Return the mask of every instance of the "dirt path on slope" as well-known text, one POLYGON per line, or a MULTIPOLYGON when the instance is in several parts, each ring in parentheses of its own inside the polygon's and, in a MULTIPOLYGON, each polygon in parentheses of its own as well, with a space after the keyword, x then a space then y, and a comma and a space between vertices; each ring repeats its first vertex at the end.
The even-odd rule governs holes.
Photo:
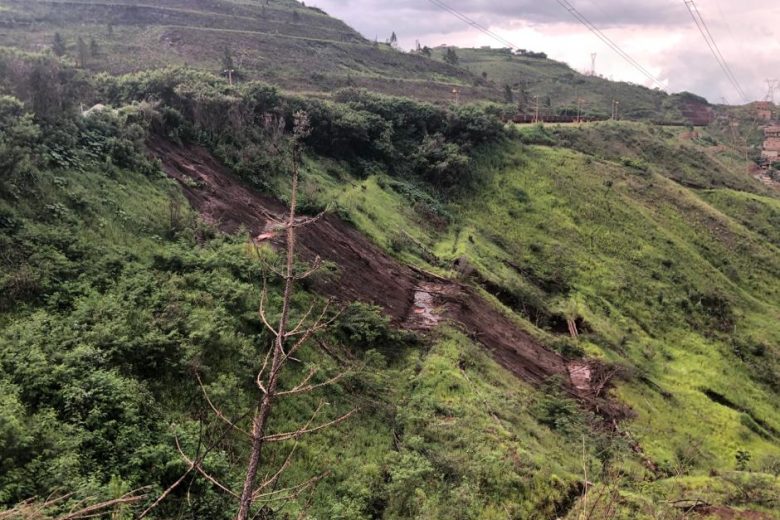
MULTIPOLYGON (((317 256, 338 266, 339 273, 329 280, 317 283, 316 290, 345 302, 358 301, 381 306, 397 326, 420 331, 430 330, 443 321, 454 322, 488 351, 497 362, 523 380, 538 385, 553 376, 560 376, 571 392, 587 400, 593 392, 587 363, 581 360, 568 363, 557 353, 548 349, 519 327, 499 309, 483 298, 471 287, 426 273, 402 264, 385 253, 354 228, 332 214, 311 225, 298 228, 298 253, 309 262, 317 256)), ((276 245, 283 244, 283 237, 273 230, 282 221, 286 208, 278 199, 257 192, 246 186, 213 158, 209 152, 199 147, 180 147, 160 140, 149 144, 150 151, 162 161, 163 171, 178 181, 187 199, 205 220, 227 233, 233 233, 244 227, 257 240, 270 240, 276 245)))

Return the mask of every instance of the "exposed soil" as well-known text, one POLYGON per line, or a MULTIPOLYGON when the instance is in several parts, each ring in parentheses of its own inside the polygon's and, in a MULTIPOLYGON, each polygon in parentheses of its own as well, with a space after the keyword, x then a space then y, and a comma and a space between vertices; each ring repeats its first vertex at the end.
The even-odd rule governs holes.
MULTIPOLYGON (((315 290, 345 302, 360 301, 381 306, 396 325, 412 330, 429 331, 444 320, 454 323, 487 349, 497 362, 521 379, 533 384, 539 384, 557 375, 574 395, 587 400, 595 394, 587 362, 582 360, 568 362, 559 354, 547 348, 515 324, 512 319, 482 297, 471 287, 418 270, 400 263, 382 251, 354 228, 333 215, 328 215, 311 225, 298 228, 298 254, 309 262, 317 256, 338 266, 338 275, 316 283, 315 290)), ((215 160, 206 149, 195 147, 180 147, 164 141, 149 143, 150 151, 162 161, 164 171, 179 182, 186 197, 203 218, 224 232, 231 233, 246 229, 256 241, 270 241, 275 245, 283 245, 284 237, 274 229, 282 221, 286 207, 275 198, 257 192, 246 186, 215 160)))

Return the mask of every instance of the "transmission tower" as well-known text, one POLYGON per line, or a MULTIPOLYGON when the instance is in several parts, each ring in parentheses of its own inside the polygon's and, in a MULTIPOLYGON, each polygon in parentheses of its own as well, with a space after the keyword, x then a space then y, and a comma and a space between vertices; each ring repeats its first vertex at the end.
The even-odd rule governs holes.
POLYGON ((591 66, 590 75, 595 77, 596 73, 596 63, 597 53, 591 53, 591 66))
POLYGON ((767 97, 766 95, 765 101, 769 102, 774 103, 774 95, 776 87, 780 84, 780 80, 776 79, 765 79, 768 87, 767 97))

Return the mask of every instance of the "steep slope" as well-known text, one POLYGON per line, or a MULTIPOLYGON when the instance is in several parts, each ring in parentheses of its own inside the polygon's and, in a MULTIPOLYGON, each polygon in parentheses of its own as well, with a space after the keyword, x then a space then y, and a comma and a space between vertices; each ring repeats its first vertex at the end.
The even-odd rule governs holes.
MULTIPOLYGON (((261 285, 267 280, 273 306, 283 288, 271 278, 278 258, 272 226, 288 196, 288 122, 305 110, 313 123, 302 163, 301 208, 312 215, 330 205, 333 213, 302 234, 302 260, 321 254, 331 269, 296 291, 294 317, 331 294, 351 303, 330 330, 302 350, 290 376, 303 377, 314 364, 322 368, 319 381, 347 366, 354 372, 331 388, 276 407, 272 427, 284 432, 306 420, 326 401, 325 419, 358 407, 354 421, 297 443, 295 462, 279 486, 293 485, 330 469, 314 493, 292 500, 279 514, 317 518, 639 518, 689 519, 692 512, 777 519, 780 448, 780 350, 780 255, 769 221, 777 216, 778 193, 750 178, 738 153, 704 130, 612 122, 573 127, 504 127, 491 112, 468 106, 441 108, 413 101, 348 90, 329 100, 286 94, 259 82, 230 85, 223 79, 186 68, 95 79, 45 56, 0 52, 3 94, 0 98, 0 381, 0 503, 6 506, 62 488, 84 497, 110 498, 147 484, 155 497, 187 471, 176 444, 187 454, 212 445, 204 465, 232 490, 240 486, 247 449, 240 434, 224 434, 192 373, 229 416, 241 418, 255 403, 254 376, 270 341, 256 314, 261 285), (584 407, 566 391, 586 380, 598 406, 584 407), (606 401, 623 405, 622 417, 593 414, 606 401), (80 103, 107 104, 82 114, 80 103), (414 338, 397 325, 426 333, 414 338), (246 230, 261 244, 247 244, 246 230)), ((168 497, 155 517, 231 518, 232 497, 196 477, 168 497)), ((262 472, 273 472, 287 450, 270 450, 262 472)))
MULTIPOLYGON (((596 378, 591 379, 587 360, 566 360, 559 354, 544 346, 468 286, 406 266, 394 260, 336 217, 328 216, 302 230, 299 237, 302 257, 312 262, 317 256, 338 266, 338 275, 329 280, 313 284, 316 290, 342 302, 360 301, 381 307, 396 325, 415 330, 431 330, 441 323, 450 323, 460 328, 484 346, 503 367, 529 383, 538 385, 553 377, 559 377, 570 393, 586 402, 596 394, 596 378), (588 373, 582 379, 572 379, 577 370, 588 373)), ((283 246, 283 237, 273 230, 283 221, 285 207, 276 199, 261 196, 235 179, 204 150, 180 148, 156 141, 152 146, 153 154, 159 158, 167 174, 178 181, 191 204, 207 221, 230 233, 246 230, 258 242, 271 241, 283 246)))

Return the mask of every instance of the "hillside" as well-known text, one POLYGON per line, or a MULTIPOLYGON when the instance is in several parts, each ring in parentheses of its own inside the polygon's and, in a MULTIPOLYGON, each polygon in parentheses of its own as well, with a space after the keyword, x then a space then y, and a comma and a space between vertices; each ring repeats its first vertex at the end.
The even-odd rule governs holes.
MULTIPOLYGON (((771 223, 780 218, 777 193, 743 173, 739 155, 706 130, 623 122, 570 126, 503 127, 491 113, 472 106, 445 108, 353 89, 337 92, 330 101, 285 93, 261 83, 233 84, 207 73, 179 68, 97 79, 51 57, 4 51, 0 139, 5 171, 0 188, 0 238, 3 250, 0 307, 0 384, 2 391, 0 502, 7 506, 60 489, 105 500, 150 485, 148 504, 187 470, 176 444, 186 453, 213 445, 204 463, 212 475, 235 490, 247 449, 239 433, 224 436, 193 374, 227 414, 239 418, 253 396, 253 366, 269 343, 256 314, 261 288, 279 260, 279 238, 266 233, 289 199, 287 164, 275 151, 286 140, 265 123, 269 116, 289 120, 302 109, 312 117, 302 171, 300 207, 309 215, 329 206, 330 215, 300 235, 300 262, 323 257, 329 271, 299 287, 292 313, 301 317, 309 304, 333 295, 347 307, 330 330, 302 350, 290 378, 317 364, 325 378, 347 366, 354 372, 327 391, 303 396, 274 411, 274 429, 281 432, 308 418, 325 398, 331 404, 325 419, 359 407, 349 422, 298 441, 294 462, 279 485, 293 485, 328 470, 314 492, 268 508, 312 518, 641 518, 686 518, 688 508, 707 514, 775 518, 778 502, 780 334, 780 255, 771 223), (109 107, 82 115, 77 106, 97 101, 109 107), (247 247, 247 237, 263 237, 259 248, 247 247)), ((155 509, 154 518, 175 518, 184 510, 197 517, 231 518, 232 498, 204 479, 192 478, 155 509)), ((271 450, 264 469, 271 472, 283 451, 271 450)), ((270 283, 270 300, 279 301, 282 286, 270 283)))
POLYGON ((687 94, 674 96, 635 85, 582 75, 563 63, 539 57, 523 56, 499 49, 456 49, 460 62, 456 65, 444 63, 444 48, 432 49, 429 57, 420 53, 406 53, 366 39, 347 25, 316 8, 308 7, 293 0, 251 1, 223 0, 164 0, 152 3, 139 0, 112 1, 82 0, 0 0, 0 45, 38 52, 52 47, 56 32, 62 36, 65 54, 78 63, 82 58, 77 45, 79 37, 88 45, 94 40, 96 50, 86 49, 83 66, 86 70, 125 73, 170 65, 191 66, 219 74, 225 67, 226 51, 238 80, 262 79, 288 90, 328 95, 342 87, 364 87, 374 91, 443 103, 453 103, 453 90, 457 90, 459 101, 505 102, 505 85, 513 89, 512 105, 519 104, 524 113, 533 113, 538 95, 541 114, 577 114, 577 99, 582 99, 582 113, 589 118, 610 118, 613 100, 620 102, 619 116, 625 119, 706 124, 712 119, 712 108, 705 100, 687 94))
POLYGON ((268 80, 289 90, 324 92, 347 86, 361 86, 385 92, 434 100, 449 100, 453 88, 458 87, 465 99, 500 100, 499 90, 481 86, 477 78, 464 70, 420 57, 395 51, 386 45, 374 45, 342 22, 292 0, 255 1, 217 0, 163 0, 152 3, 139 0, 99 1, 2 0, 0 6, 0 45, 36 51, 51 48, 55 33, 60 33, 65 41, 67 55, 76 61, 79 56, 77 41, 80 36, 87 44, 94 38, 98 52, 89 53, 84 65, 88 70, 121 73, 171 65, 188 65, 216 73, 223 71, 223 60, 227 48, 240 78, 268 80))
MULTIPOLYGON (((503 90, 509 85, 512 92, 513 100, 519 104, 524 113, 534 114, 538 97, 540 114, 558 114, 577 115, 579 102, 579 112, 585 118, 611 118, 613 100, 619 103, 617 116, 621 119, 638 120, 652 120, 658 122, 681 122, 689 121, 697 125, 707 125, 713 118, 713 109, 705 99, 685 93, 670 96, 665 92, 625 82, 610 81, 602 77, 585 75, 574 70, 566 64, 552 60, 539 53, 516 54, 507 49, 478 49, 456 48, 459 65, 503 90)), ((434 59, 443 60, 445 53, 433 52, 434 59)))

